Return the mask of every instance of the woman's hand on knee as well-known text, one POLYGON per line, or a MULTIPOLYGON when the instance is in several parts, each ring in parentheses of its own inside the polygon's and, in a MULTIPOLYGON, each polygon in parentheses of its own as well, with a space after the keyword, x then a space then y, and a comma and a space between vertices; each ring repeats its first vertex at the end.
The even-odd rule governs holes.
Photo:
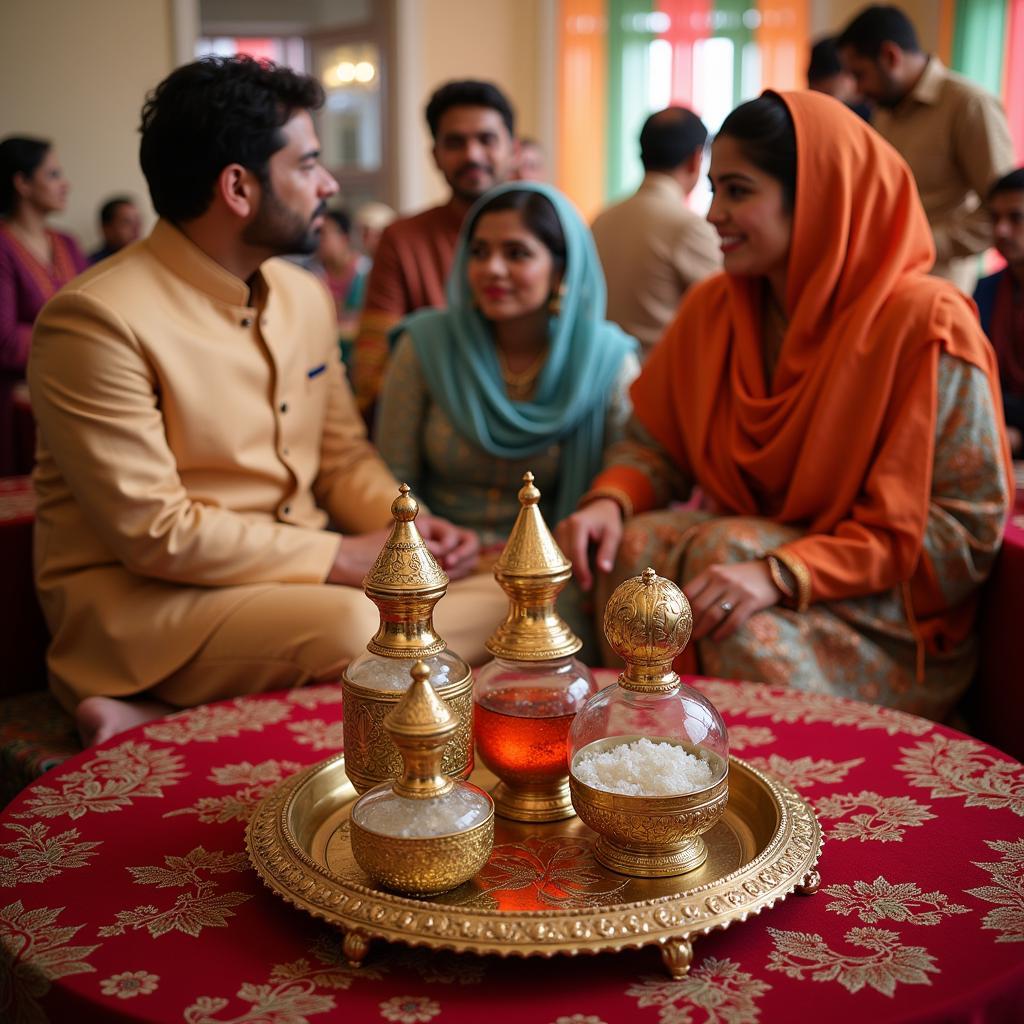
POLYGON ((611 571, 623 533, 621 508, 616 501, 606 498, 598 498, 560 522, 556 528, 556 538, 563 551, 573 564, 575 579, 582 591, 589 591, 594 583, 589 561, 589 549, 591 544, 596 544, 595 566, 598 571, 606 573, 611 571))
POLYGON ((707 637, 715 641, 722 641, 733 635, 753 614, 779 603, 782 595, 772 580, 767 563, 761 560, 729 564, 710 566, 683 587, 693 613, 693 625, 692 640, 698 640, 707 637))
POLYGON ((326 583, 359 587, 367 573, 374 563, 391 532, 391 528, 385 528, 369 533, 343 535, 333 564, 327 577, 326 583))

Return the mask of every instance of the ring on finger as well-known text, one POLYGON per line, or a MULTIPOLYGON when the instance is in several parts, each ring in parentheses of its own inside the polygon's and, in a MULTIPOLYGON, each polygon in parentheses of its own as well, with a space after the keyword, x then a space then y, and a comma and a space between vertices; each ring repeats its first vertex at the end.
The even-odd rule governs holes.
POLYGON ((728 600, 720 602, 719 606, 722 611, 727 615, 731 614, 735 606, 728 600))

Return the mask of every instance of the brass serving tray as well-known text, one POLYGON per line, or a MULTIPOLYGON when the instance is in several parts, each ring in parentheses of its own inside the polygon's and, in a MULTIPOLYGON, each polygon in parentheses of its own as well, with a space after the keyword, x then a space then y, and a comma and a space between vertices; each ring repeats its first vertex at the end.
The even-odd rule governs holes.
MULTIPOLYGON (((788 786, 768 778, 738 758, 730 758, 729 806, 720 822, 704 836, 710 853, 704 865, 684 875, 660 879, 630 878, 603 868, 591 854, 597 836, 577 818, 545 824, 523 824, 496 818, 494 851, 486 867, 473 880, 448 893, 428 898, 403 897, 377 888, 355 863, 350 849, 348 816, 357 794, 345 772, 344 755, 338 755, 281 782, 261 802, 247 828, 246 845, 254 867, 267 886, 290 903, 344 930, 343 952, 353 965, 362 961, 375 938, 429 948, 505 956, 545 956, 613 951, 656 944, 672 977, 684 977, 693 958, 692 940, 760 912, 793 893, 812 894, 821 883, 816 869, 822 842, 821 829, 810 806, 788 786)), ((497 781, 486 769, 477 769, 471 780, 487 790, 497 781)))

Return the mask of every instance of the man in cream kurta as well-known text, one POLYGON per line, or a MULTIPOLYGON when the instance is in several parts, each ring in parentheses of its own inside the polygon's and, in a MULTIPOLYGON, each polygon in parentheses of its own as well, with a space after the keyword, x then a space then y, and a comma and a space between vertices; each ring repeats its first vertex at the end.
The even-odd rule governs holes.
MULTIPOLYGON (((384 541, 398 484, 367 440, 339 362, 330 296, 312 275, 270 254, 314 244, 325 203, 338 186, 317 161, 318 147, 307 107, 292 95, 311 81, 277 69, 290 80, 266 102, 271 116, 282 107, 286 117, 268 135, 276 144, 262 175, 236 160, 215 171, 207 207, 195 216, 160 220, 150 236, 76 279, 47 305, 37 323, 28 376, 38 424, 36 563, 39 596, 53 636, 48 664, 54 693, 69 710, 88 698, 145 695, 160 709, 336 676, 373 634, 378 615, 357 585, 384 541)), ((190 97, 202 102, 223 80, 262 99, 266 86, 253 62, 233 58, 182 67, 158 89, 155 112, 144 116, 142 158, 158 211, 189 210, 171 194, 177 187, 155 140, 147 163, 147 134, 174 147, 189 130, 203 146, 203 128, 190 117, 177 136, 168 129, 190 97)), ((495 585, 479 577, 456 584, 438 608, 438 629, 469 660, 483 658, 483 641, 504 612, 505 603, 495 585)), ((468 573, 476 553, 464 531, 424 515, 421 530, 453 578, 468 573)), ((110 734, 109 723, 81 722, 87 741, 110 734)), ((105 700, 99 711, 117 711, 136 704, 105 700)))
POLYGON ((862 94, 877 105, 870 122, 900 154, 911 168, 931 228, 936 250, 936 261, 932 273, 953 282, 968 295, 972 294, 978 271, 978 256, 992 245, 991 224, 982 203, 991 185, 1015 166, 1015 156, 1006 116, 999 100, 969 80, 947 69, 937 57, 921 52, 912 23, 900 9, 880 5, 864 11, 854 19, 837 40, 842 59, 855 78, 862 94))

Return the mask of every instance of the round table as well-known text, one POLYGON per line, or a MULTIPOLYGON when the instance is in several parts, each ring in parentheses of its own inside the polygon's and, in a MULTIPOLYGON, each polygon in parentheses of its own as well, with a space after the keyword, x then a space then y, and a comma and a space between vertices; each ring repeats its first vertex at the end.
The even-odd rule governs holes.
MULTIPOLYGON (((65 762, 24 791, 0 816, 0 936, 5 956, 0 985, 0 1019, 13 1022, 146 1020, 211 1024, 257 1020, 266 1024, 339 1021, 402 1024, 681 1024, 795 1021, 1019 1021, 1024 1003, 1024 766, 991 747, 916 717, 867 705, 749 684, 696 680, 727 718, 732 752, 794 786, 815 807, 826 836, 817 895, 790 898, 759 916, 696 941, 693 969, 682 981, 669 980, 655 948, 594 957, 515 960, 445 954, 377 943, 359 969, 345 964, 339 933, 275 898, 248 865, 242 834, 256 804, 277 781, 338 751, 342 741, 340 687, 324 686, 215 704, 137 728, 65 762)), ((585 882, 540 857, 528 884, 546 888, 552 900, 569 899, 585 882)))

